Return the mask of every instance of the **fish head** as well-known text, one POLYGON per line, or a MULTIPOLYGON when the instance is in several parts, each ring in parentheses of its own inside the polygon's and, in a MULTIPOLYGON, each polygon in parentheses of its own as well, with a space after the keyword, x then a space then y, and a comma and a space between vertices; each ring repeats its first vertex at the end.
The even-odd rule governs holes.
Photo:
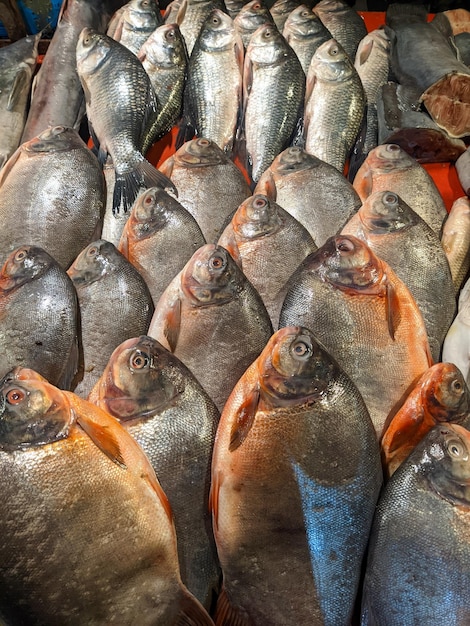
POLYGON ((238 14, 234 19, 236 26, 242 29, 252 29, 257 22, 260 25, 266 23, 266 19, 270 19, 269 10, 265 4, 265 3, 259 0, 252 0, 242 6, 238 14))
POLYGON ((319 46, 312 57, 309 69, 309 75, 314 74, 319 80, 336 83, 345 81, 352 75, 355 70, 347 54, 342 46, 333 37, 319 46))
POLYGON ((288 33, 292 34, 300 38, 305 37, 307 38, 315 34, 320 31, 323 25, 322 25, 318 16, 304 4, 301 4, 291 11, 287 18, 284 27, 284 36, 288 33))
POLYGON ((271 171, 280 176, 287 175, 300 171, 314 168, 319 166, 322 162, 317 157, 310 155, 304 150, 298 146, 291 146, 286 149, 277 156, 270 167, 271 171))
POLYGON ((75 419, 74 413, 67 398, 63 392, 47 382, 36 377, 21 379, 6 375, 0 384, 0 449, 7 450, 12 450, 47 444, 66 437, 75 419))
POLYGON ((464 378, 458 367, 451 363, 437 363, 429 369, 426 375, 426 380, 423 386, 424 403, 427 407, 427 411, 431 416, 434 423, 454 421, 458 422, 463 421, 468 414, 470 408, 469 399, 470 393, 464 378))
POLYGON ((143 53, 148 61, 153 65, 163 68, 169 69, 180 65, 186 61, 187 55, 183 38, 178 25, 174 23, 172 24, 164 24, 156 28, 143 45, 138 56, 142 62, 141 54, 143 53))
POLYGON ((218 164, 225 163, 227 159, 222 149, 214 142, 205 138, 197 138, 184 143, 174 155, 175 162, 184 167, 192 168, 193 167, 202 167, 213 166, 218 164))
POLYGON ((366 199, 359 210, 358 215, 362 223, 367 230, 375 234, 385 234, 398 231, 402 231, 416 224, 417 220, 416 215, 406 203, 395 193, 391 191, 379 191, 373 193, 366 199))
POLYGON ((399 145, 390 143, 392 144, 382 144, 371 150, 368 155, 363 165, 367 164, 371 171, 383 174, 397 170, 404 170, 409 169, 412 164, 415 164, 415 160, 406 153, 399 145))
POLYGON ((147 30, 154 26, 156 27, 157 23, 157 6, 155 0, 131 0, 127 5, 127 11, 125 11, 125 20, 135 29, 143 29, 147 30))
POLYGON ((279 208, 281 208, 276 203, 269 200, 267 196, 260 194, 256 194, 245 200, 240 206, 232 219, 232 226, 235 232, 242 238, 246 240, 255 239, 272 234, 278 231, 282 225, 282 221, 279 208))
POLYGON ((120 254, 112 243, 105 240, 98 240, 91 243, 80 253, 67 271, 67 273, 72 280, 75 286, 89 284, 98 280, 107 273, 114 269, 116 256, 120 254))
POLYGON ((241 273, 237 265, 225 248, 214 244, 206 244, 197 250, 182 271, 181 283, 182 291, 194 306, 206 306, 224 304, 234 299, 238 292, 241 273))
POLYGON ((263 24, 257 28, 251 37, 247 48, 246 55, 255 63, 261 66, 266 65, 272 65, 278 62, 284 55, 286 42, 278 30, 274 23, 270 24, 263 24))
POLYGON ((86 76, 92 74, 99 69, 109 56, 112 45, 112 39, 96 31, 89 27, 85 27, 80 33, 77 44, 76 53, 77 65, 77 69, 80 75, 86 76))
POLYGON ((228 48, 233 44, 234 40, 235 30, 232 19, 226 13, 215 7, 210 13, 204 22, 199 38, 199 44, 203 50, 211 51, 216 50, 220 51, 228 48))
POLYGON ((75 145, 80 144, 84 145, 78 134, 74 129, 60 125, 50 127, 31 140, 23 144, 23 150, 28 153, 32 154, 45 153, 52 153, 66 151, 70 150, 75 145))
POLYGON ((109 413, 121 421, 150 418, 169 407, 174 400, 183 390, 181 381, 173 376, 173 362, 175 358, 156 340, 148 336, 127 339, 114 350, 99 382, 99 405, 109 413))
POLYGON ((133 230, 136 231, 143 238, 147 232, 151 232, 163 230, 169 219, 168 210, 168 203, 164 200, 169 196, 163 189, 156 187, 152 187, 143 192, 135 201, 129 220, 133 230))
POLYGON ((38 278, 44 274, 47 270, 55 264, 54 260, 46 251, 39 247, 35 246, 21 246, 12 252, 7 258, 0 272, 0 291, 9 292, 20 287, 26 283, 38 278))

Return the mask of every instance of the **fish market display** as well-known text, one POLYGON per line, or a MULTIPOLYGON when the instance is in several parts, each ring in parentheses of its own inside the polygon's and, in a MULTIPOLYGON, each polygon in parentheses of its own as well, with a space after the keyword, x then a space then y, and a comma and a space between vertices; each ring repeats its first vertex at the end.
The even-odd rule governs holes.
POLYGON ((274 19, 266 4, 258 0, 252 0, 243 5, 233 21, 235 29, 240 36, 244 47, 246 49, 254 32, 262 25, 275 25, 274 19))
POLYGON ((12 252, 8 257, 0 272, 0 351, 2 355, 0 377, 4 376, 8 370, 16 366, 21 366, 35 369, 54 384, 65 389, 69 389, 78 367, 78 304, 76 292, 64 269, 44 250, 36 246, 22 246, 12 252))
POLYGON ((464 283, 470 268, 470 199, 466 196, 462 196, 454 201, 450 210, 448 217, 443 225, 441 243, 448 260, 456 292, 460 290, 464 283))
POLYGON ((194 377, 182 363, 155 340, 147 336, 128 339, 115 349, 102 375, 88 399, 119 420, 145 452, 169 501, 174 518, 181 576, 188 589, 208 608, 218 587, 220 573, 211 526, 210 514, 207 506, 209 491, 212 450, 219 414, 215 406, 194 377))
POLYGON ((279 326, 303 325, 314 330, 315 336, 356 384, 364 399, 375 427, 377 435, 381 435, 384 424, 395 413, 417 380, 431 364, 430 349, 423 319, 416 303, 408 289, 387 264, 376 256, 364 242, 352 236, 341 235, 329 239, 317 252, 310 255, 288 281, 287 292, 281 311, 279 326))
POLYGON ((213 244, 207 244, 197 251, 163 293, 156 307, 148 333, 178 357, 193 373, 220 410, 224 407, 225 402, 240 376, 261 352, 272 333, 272 327, 269 316, 260 296, 226 250, 213 244))
POLYGON ((385 626, 426 624, 463 626, 470 621, 469 573, 468 518, 470 513, 468 496, 470 445, 470 435, 466 429, 456 424, 445 424, 436 426, 426 437, 390 479, 380 498, 372 530, 362 604, 362 625, 367 626, 378 624, 385 626))
POLYGON ((115 169, 115 182, 113 198, 113 210, 118 213, 121 209, 125 212, 130 209, 141 187, 158 186, 175 190, 171 182, 143 157, 142 151, 152 132, 152 127, 156 119, 158 104, 150 80, 139 59, 125 47, 111 38, 86 27, 80 35, 77 47, 77 67, 79 76, 87 95, 87 114, 102 153, 111 155, 115 169), (109 101, 115 102, 115 106, 109 107, 109 101))
POLYGON ((196 221, 188 211, 174 198, 159 188, 151 188, 139 196, 133 206, 128 220, 123 230, 118 249, 139 272, 144 279, 150 291, 154 304, 157 304, 160 297, 168 285, 199 247, 203 246, 206 242, 196 221))
POLYGON ((198 136, 213 141, 230 156, 240 115, 242 99, 243 44, 234 26, 232 19, 219 9, 214 9, 204 22, 198 38, 195 43, 188 65, 188 76, 185 92, 185 115, 198 136))
POLYGON ((111 20, 107 30, 107 35, 119 42, 135 54, 137 55, 141 47, 159 25, 163 24, 163 20, 158 3, 154 0, 131 0, 118 10, 111 20))
POLYGON ((20 143, 26 119, 30 95, 32 78, 36 66, 38 55, 38 46, 40 35, 25 37, 0 49, 0 125, 2 132, 0 143, 0 170, 20 143))
POLYGON ((331 39, 318 47, 312 58, 307 75, 307 86, 305 98, 305 150, 337 168, 343 174, 347 158, 355 142, 362 123, 366 104, 366 96, 358 73, 345 51, 335 39, 331 39))
POLYGON ((101 228, 105 197, 104 180, 98 161, 74 129, 58 126, 46 130, 37 137, 21 145, 0 172, 0 255, 2 263, 9 252, 24 244, 34 244, 43 248, 66 269, 83 247, 92 241, 101 228))
POLYGON ((342 47, 353 63, 356 55, 357 49, 361 40, 367 35, 367 30, 363 18, 350 6, 342 0, 320 0, 320 2, 316 3, 313 9, 315 13, 330 32, 332 36, 342 47))
POLYGON ((1 540, 0 544, 1 574, 0 612, 9 623, 91 625, 116 623, 125 626, 133 624, 168 626, 191 622, 208 626, 213 623, 203 608, 182 583, 178 566, 176 539, 168 501, 147 459, 138 445, 119 423, 97 407, 36 377, 26 380, 7 377, 0 386, 0 468, 5 480, 2 487, 1 540))
POLYGON ((146 333, 151 320, 154 308, 150 292, 143 278, 130 262, 118 252, 112 243, 102 240, 97 240, 85 248, 78 256, 69 269, 68 273, 77 291, 80 311, 80 370, 75 381, 74 392, 85 399, 103 371, 114 349, 125 340, 146 333), (103 325, 104 320, 108 321, 103 325))
POLYGON ((243 174, 216 143, 204 138, 198 138, 187 142, 160 165, 159 169, 171 179, 178 191, 178 200, 196 220, 207 242, 213 243, 217 241, 222 231, 239 205, 252 194, 243 174))
POLYGON ((343 228, 342 233, 355 236, 364 241, 378 257, 387 263, 410 290, 423 316, 434 362, 439 360, 444 339, 456 313, 456 293, 448 260, 438 237, 426 223, 395 193, 386 191, 379 191, 370 195, 359 210, 343 228))
POLYGON ((456 366, 450 363, 437 363, 424 373, 388 426, 381 441, 383 458, 388 476, 391 476, 426 434, 436 425, 440 425, 445 422, 453 422, 461 424, 467 428, 470 424, 470 393, 462 374, 456 366))
POLYGON ((275 202, 260 194, 249 198, 241 204, 219 239, 218 244, 226 248, 261 296, 271 319, 274 328, 278 326, 279 309, 283 299, 279 294, 290 276, 310 253, 316 251, 317 247, 307 230, 292 216, 275 202))
POLYGON ((283 31, 283 36, 298 56, 305 74, 307 74, 311 59, 317 48, 322 44, 332 38, 331 34, 314 12, 310 10, 305 3, 292 10, 286 20, 283 31))
POLYGON ((376 191, 393 191, 405 202, 440 236, 443 222, 448 217, 444 202, 433 180, 423 166, 396 144, 383 144, 370 151, 366 159, 357 172, 353 182, 354 187, 363 201, 372 193, 376 191))
POLYGON ((347 221, 361 207, 361 200, 352 185, 335 167, 308 153, 297 146, 289 147, 279 155, 261 177, 255 189, 256 193, 264 194, 277 203, 290 213, 309 231, 317 246, 323 245, 328 238, 338 233, 347 221))
MULTIPOLYGON (((182 34, 187 47, 188 55, 191 55, 194 46, 204 22, 214 8, 225 11, 225 6, 223 0, 187 0, 182 20, 178 22, 182 34)), ((168 24, 168 17, 164 20, 168 24)))
POLYGON ((378 446, 367 410, 356 387, 306 328, 291 327, 275 333, 258 359, 250 366, 234 389, 221 416, 213 456, 211 497, 214 531, 223 574, 223 590, 219 599, 214 620, 217 625, 242 623, 293 626, 320 624, 349 625, 359 584, 361 564, 382 479, 378 446))
POLYGON ((305 89, 305 74, 297 57, 275 26, 264 25, 259 28, 251 38, 246 52, 244 66, 244 131, 246 146, 246 156, 247 170, 253 182, 256 183, 278 154, 288 146, 296 131, 303 108, 305 89), (272 101, 277 106, 271 106, 272 101))

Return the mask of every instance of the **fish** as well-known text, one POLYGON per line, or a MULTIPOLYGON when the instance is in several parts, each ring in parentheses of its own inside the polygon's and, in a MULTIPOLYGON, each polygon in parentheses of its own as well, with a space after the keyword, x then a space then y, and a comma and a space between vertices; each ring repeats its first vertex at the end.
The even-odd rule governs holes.
POLYGON ((113 244, 104 240, 96 240, 83 249, 67 271, 77 292, 80 312, 80 369, 74 381, 73 391, 85 399, 103 371, 114 349, 126 339, 146 333, 153 315, 154 307, 150 292, 143 278, 131 263, 117 250, 113 244), (110 323, 103 325, 103 319, 109 319, 110 323))
POLYGON ((311 60, 307 75, 305 99, 304 131, 306 151, 335 167, 343 174, 346 161, 353 147, 362 124, 366 103, 366 96, 358 73, 346 52, 335 39, 331 39, 318 47, 311 60))
POLYGON ((381 259, 362 241, 350 235, 339 235, 329 239, 317 252, 309 255, 289 279, 279 321, 279 327, 299 325, 314 329, 316 337, 357 386, 367 406, 378 437, 382 434, 383 426, 396 412, 420 376, 433 364, 423 316, 409 290, 388 265, 381 259))
POLYGON ((266 24, 275 25, 274 19, 268 7, 264 3, 259 0, 252 0, 244 4, 240 9, 237 15, 233 20, 234 27, 241 38, 244 48, 246 49, 254 32, 262 25, 266 24))
POLYGON ((465 194, 468 196, 470 192, 470 150, 468 147, 458 158, 455 163, 455 167, 459 181, 465 194))
POLYGON ((130 209, 141 187, 158 186, 177 192, 171 181, 145 159, 141 151, 149 140, 149 134, 158 112, 158 104, 150 80, 139 59, 127 48, 106 35, 97 32, 89 28, 81 30, 77 47, 77 70, 86 95, 86 106, 87 114, 102 155, 109 154, 112 158, 115 170, 115 183, 113 197, 113 211, 118 212, 122 209, 125 213, 130 209), (117 105, 111 110, 108 105, 111 100, 117 105), (116 81, 115 76, 120 76, 120 81, 116 81))
POLYGON ((63 268, 44 250, 37 246, 21 246, 8 256, 0 271, 0 349, 2 356, 0 377, 4 376, 9 370, 18 365, 36 370, 53 384, 65 389, 70 389, 73 378, 78 368, 78 300, 73 284, 63 268))
POLYGON ((165 24, 171 24, 175 23, 179 26, 184 18, 187 8, 187 0, 173 0, 168 3, 166 8, 163 14, 163 20, 165 24))
MULTIPOLYGON (((115 171, 112 159, 109 154, 103 166, 103 172, 106 188, 106 204, 103 219, 103 224, 101 234, 101 238, 111 242, 117 247, 119 243, 124 227, 132 211, 132 206, 130 211, 117 213, 113 211, 113 200, 115 180, 115 171)), ((134 202, 136 202, 139 196, 137 198, 134 202)))
POLYGON ((115 13, 108 26, 106 34, 122 44, 132 52, 137 55, 142 46, 159 25, 163 24, 163 20, 158 3, 154 0, 130 0, 115 13))
POLYGON ((175 525, 181 577, 186 586, 209 611, 219 586, 220 572, 207 504, 209 492, 212 451, 219 414, 218 410, 195 378, 182 363, 155 340, 146 335, 126 340, 114 350, 102 375, 90 393, 88 399, 118 420, 134 438, 147 456, 169 501, 175 525))
POLYGON ((164 291, 157 305, 147 334, 157 340, 183 362, 191 371, 221 411, 232 389, 245 370, 261 352, 273 331, 271 322, 261 297, 226 250, 214 244, 206 244, 197 251, 164 291))
POLYGON ((468 274, 470 267, 470 199, 466 196, 462 196, 454 201, 452 205, 447 218, 443 225, 441 243, 448 260, 456 292, 458 293, 462 287, 468 274))
POLYGON ((223 0, 187 0, 186 6, 182 20, 178 23, 186 45, 189 57, 191 54, 194 46, 203 24, 205 20, 214 8, 224 11, 225 7, 223 0))
POLYGON ((333 624, 337 626, 350 624, 360 580, 360 569, 382 480, 378 445, 367 409, 355 385, 307 328, 294 326, 281 329, 272 336, 262 353, 246 371, 232 392, 222 413, 214 447, 210 501, 216 542, 223 574, 223 589, 218 601, 214 618, 216 625, 240 623, 282 625, 333 624))
POLYGON ((197 222, 187 210, 172 196, 156 186, 147 190, 139 196, 133 206, 117 247, 119 252, 137 269, 147 284, 155 306, 166 287, 192 256, 206 242, 197 222))
POLYGON ((250 188, 243 173, 215 142, 201 137, 186 142, 174 153, 162 162, 159 167, 160 171, 170 177, 178 191, 178 200, 189 212, 195 219, 208 243, 216 243, 222 231, 241 202, 251 195, 250 188))
POLYGON ((467 279, 464 286, 460 292, 458 300, 458 310, 445 338, 442 351, 442 361, 455 364, 459 368, 463 375, 467 384, 470 384, 470 283, 467 279))
POLYGON ((20 145, 0 172, 0 218, 2 225, 0 232, 0 262, 4 261, 9 252, 26 243, 36 245, 46 250, 66 270, 81 249, 96 237, 101 231, 105 200, 105 187, 102 171, 97 159, 74 129, 61 126, 57 126, 46 130, 31 140, 20 145))
POLYGON ((433 230, 440 237, 443 223, 447 217, 447 211, 442 197, 435 183, 424 167, 415 159, 409 155, 397 144, 382 144, 371 150, 354 177, 353 185, 363 202, 374 191, 392 191, 401 197, 433 230))
POLYGON ((308 231, 292 216, 279 205, 262 194, 255 194, 241 204, 218 240, 218 244, 228 250, 243 272, 259 293, 270 316, 274 328, 278 326, 279 310, 283 300, 279 293, 288 279, 294 271, 309 254, 318 249, 308 231))
POLYGON ((372 530, 362 599, 361 624, 367 626, 379 623, 384 625, 399 624, 406 626, 413 624, 453 624, 462 626, 470 621, 469 583, 468 560, 470 556, 467 538, 469 508, 468 489, 469 476, 468 463, 470 444, 468 430, 457 424, 440 424, 433 428, 398 469, 385 487, 379 500, 372 530))
POLYGON ((284 39, 275 26, 264 25, 259 27, 252 36, 245 54, 243 90, 244 88, 243 123, 246 157, 246 169, 253 183, 257 183, 262 174, 271 164, 275 157, 289 145, 298 128, 303 110, 305 90, 305 75, 296 54, 284 39))
POLYGON ((280 33, 283 33, 284 26, 287 19, 291 12, 297 8, 300 4, 301 0, 276 0, 269 9, 274 21, 274 22, 280 33))
POLYGON ((307 75, 311 60, 317 48, 323 43, 331 39, 331 34, 315 13, 305 4, 301 4, 297 8, 293 9, 287 18, 282 32, 284 37, 297 55, 300 61, 305 74, 307 75))
POLYGON ((26 380, 7 376, 0 388, 0 465, 2 474, 7 480, 2 489, 2 500, 0 556, 2 562, 0 608, 9 623, 49 624, 60 623, 72 625, 114 623, 130 626, 138 618, 140 624, 168 626, 189 622, 208 626, 213 623, 204 609, 182 583, 178 567, 176 539, 170 506, 148 460, 136 442, 116 420, 92 404, 35 377, 26 380))
POLYGON ((342 0, 321 0, 314 5, 313 10, 334 38, 345 51, 353 64, 354 62, 357 50, 360 42, 367 34, 367 29, 364 20, 357 11, 342 0))
POLYGON ((361 200, 353 186, 335 167, 308 153, 298 146, 292 146, 280 153, 274 160, 270 167, 265 171, 256 185, 255 192, 266 195, 269 199, 275 201, 306 227, 318 247, 322 246, 328 238, 338 233, 345 224, 361 206, 361 200))
POLYGON ((0 124, 3 130, 0 145, 0 170, 21 143, 21 138, 26 120, 34 71, 36 67, 38 58, 38 46, 41 34, 33 36, 27 36, 0 49, 0 124))
POLYGON ((243 63, 244 54, 242 41, 234 26, 233 20, 219 9, 214 9, 205 20, 194 46, 188 65, 188 76, 185 91, 185 112, 189 125, 194 128, 197 136, 213 141, 229 156, 231 156, 242 105, 243 63))
POLYGON ((389 478, 409 455, 419 442, 434 426, 449 422, 461 424, 467 429, 470 424, 470 392, 461 372, 454 364, 438 362, 427 370, 422 376, 386 429, 381 441, 382 457, 389 478))
POLYGON ((352 235, 364 241, 377 256, 387 263, 408 288, 415 300, 423 316, 433 359, 436 362, 440 360, 443 342, 456 313, 457 308, 456 293, 448 260, 437 235, 397 194, 387 191, 378 191, 369 196, 358 211, 348 222, 342 230, 342 234, 352 235))

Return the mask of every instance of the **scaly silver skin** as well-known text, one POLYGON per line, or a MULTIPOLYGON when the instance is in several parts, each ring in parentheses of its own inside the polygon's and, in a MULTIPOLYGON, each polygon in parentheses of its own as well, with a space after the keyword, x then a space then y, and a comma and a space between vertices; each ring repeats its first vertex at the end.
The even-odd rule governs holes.
POLYGON ((327 29, 329 30, 333 38, 336 39, 346 52, 351 61, 353 63, 359 43, 367 34, 367 29, 364 21, 357 11, 341 0, 322 0, 314 6, 313 10, 318 16, 327 29))
POLYGON ((317 48, 323 43, 332 38, 331 34, 321 21, 317 15, 304 4, 299 6, 290 13, 285 23, 283 31, 283 35, 288 43, 296 53, 300 61, 305 74, 307 74, 311 59, 317 48))
POLYGON ((141 47, 153 32, 163 21, 158 4, 153 0, 131 0, 127 4, 118 11, 116 17, 110 23, 106 34, 118 41, 136 55, 137 55, 141 47))
POLYGON ((188 55, 191 55, 194 46, 203 24, 210 12, 215 8, 225 11, 225 6, 222 0, 188 0, 185 13, 182 21, 179 25, 187 47, 188 55))

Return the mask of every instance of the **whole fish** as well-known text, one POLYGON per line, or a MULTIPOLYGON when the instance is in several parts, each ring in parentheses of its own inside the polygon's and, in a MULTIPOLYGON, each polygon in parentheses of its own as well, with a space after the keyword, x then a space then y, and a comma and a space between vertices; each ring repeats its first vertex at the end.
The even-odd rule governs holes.
POLYGON ((258 0, 252 0, 244 4, 233 21, 235 29, 240 36, 244 47, 246 49, 254 32, 262 25, 268 24, 275 25, 275 23, 272 15, 266 4, 258 0))
POLYGON ((325 42, 331 39, 331 34, 318 17, 306 4, 302 4, 292 10, 286 20, 283 31, 283 36, 298 56, 306 76, 312 58, 318 47, 325 42))
POLYGON ((223 12, 225 8, 223 0, 187 0, 186 7, 182 21, 178 22, 187 47, 188 55, 191 55, 193 48, 198 37, 203 24, 207 17, 215 7, 223 12))
POLYGON ((46 130, 37 137, 21 145, 0 172, 0 258, 3 263, 7 254, 24 243, 34 244, 43 248, 66 269, 81 249, 100 233, 105 200, 105 189, 103 175, 98 161, 74 129, 58 126, 46 130))
POLYGON ((116 13, 111 20, 106 34, 122 44, 136 55, 137 55, 141 47, 159 25, 163 24, 163 20, 158 3, 154 0, 130 0, 120 9, 116 13))
POLYGON ((461 289, 468 274, 470 267, 470 199, 466 196, 462 196, 454 201, 450 210, 448 217, 443 225, 441 243, 448 260, 455 288, 457 293, 461 289))
POLYGON ((77 257, 67 272, 72 280, 78 295, 81 322, 80 337, 81 355, 80 370, 75 381, 74 392, 85 399, 103 371, 114 349, 126 339, 146 333, 154 311, 154 307, 149 290, 143 278, 130 262, 118 252, 112 243, 102 240, 97 240, 85 248, 77 257), (107 318, 109 323, 102 325, 107 318))
POLYGON ((391 476, 421 440, 435 425, 439 425, 445 422, 453 422, 461 424, 467 428, 470 424, 470 393, 460 370, 453 364, 440 362, 431 367, 422 376, 388 426, 381 440, 381 445, 384 463, 388 476, 391 476))
POLYGON ((304 259, 317 248, 310 234, 299 222, 279 205, 261 194, 256 194, 243 202, 237 210, 217 243, 227 249, 260 295, 270 316, 273 327, 277 327, 282 299, 279 293, 288 279, 304 259))
POLYGON ((274 22, 280 33, 283 33, 285 23, 289 16, 291 12, 297 8, 300 4, 302 0, 276 0, 269 9, 274 21, 274 22))
POLYGON ((69 389, 78 367, 78 304, 76 292, 64 269, 44 250, 36 246, 21 246, 9 255, 0 272, 0 351, 2 355, 0 378, 16 365, 35 369, 52 383, 62 388, 69 389))
POLYGON ((185 92, 185 113, 198 136, 213 141, 227 154, 231 155, 239 120, 242 102, 243 58, 243 44, 231 18, 219 9, 214 9, 205 20, 194 46, 188 65, 188 76, 185 92))
POLYGON ((397 624, 408 626, 423 624, 464 626, 470 619, 470 602, 468 592, 470 581, 468 565, 470 554, 468 539, 469 499, 468 495, 470 443, 468 430, 456 424, 437 425, 422 441, 392 477, 382 492, 372 529, 362 603, 362 625, 369 626, 376 624, 391 626, 397 624))
POLYGON ((353 147, 362 124, 366 103, 366 96, 358 73, 345 51, 335 39, 331 39, 318 47, 311 60, 307 75, 307 83, 305 99, 305 150, 337 168, 342 174, 349 154, 353 147))
POLYGON ((353 182, 354 187, 363 201, 372 193, 376 191, 391 191, 397 194, 405 202, 440 236, 443 223, 447 216, 445 205, 441 195, 435 183, 423 166, 396 144, 383 144, 370 151, 366 159, 357 172, 353 182))
POLYGON ((272 326, 266 309, 258 293, 225 249, 208 243, 199 249, 165 290, 156 307, 148 333, 178 357, 193 373, 221 411, 233 387, 246 369, 261 352, 272 333, 272 326))
POLYGON ((158 104, 150 80, 139 59, 125 47, 111 38, 86 27, 80 35, 77 47, 77 70, 86 94, 87 115, 92 126, 94 135, 99 143, 101 153, 111 155, 115 169, 115 182, 113 198, 113 210, 126 212, 132 205, 141 187, 154 186, 163 186, 175 191, 174 185, 143 157, 142 151, 149 140, 149 134, 157 116, 158 104), (111 109, 108 104, 111 100, 116 105, 111 109))
POLYGON ((247 170, 253 182, 256 183, 278 154, 287 147, 294 136, 302 114, 305 91, 305 77, 300 61, 275 26, 264 25, 257 29, 251 38, 246 52, 244 66, 244 130, 247 160, 247 170))
POLYGON ((185 585, 208 609, 218 588, 220 572, 207 504, 209 492, 212 450, 219 416, 218 410, 194 377, 182 363, 155 340, 147 336, 127 340, 115 349, 103 373, 88 399, 120 421, 145 452, 169 501, 174 517, 181 576, 185 585))
POLYGON ((155 136, 157 140, 165 135, 176 123, 181 115, 183 104, 183 95, 187 72, 188 57, 184 40, 177 24, 169 23, 157 27, 141 47, 137 55, 149 77, 159 103, 159 110, 155 124, 159 129, 155 136))
POLYGON ((352 236, 341 235, 329 239, 317 252, 310 255, 287 282, 287 293, 281 310, 279 327, 297 324, 314 329, 315 335, 358 387, 368 408, 378 436, 382 433, 383 425, 396 412, 418 379, 431 364, 430 350, 423 318, 414 299, 408 289, 387 264, 376 256, 364 242, 352 236))
POLYGON ((321 0, 313 6, 313 10, 334 38, 346 52, 353 64, 360 41, 367 35, 367 29, 364 20, 355 9, 342 0, 321 0))
POLYGON ((323 245, 328 238, 338 233, 348 220, 361 207, 361 200, 350 182, 333 166, 306 152, 297 145, 283 151, 263 174, 257 184, 254 192, 264 194, 284 208, 308 229, 317 246, 323 245))
POLYGON ((175 533, 168 501, 146 457, 134 440, 116 420, 97 407, 36 377, 27 380, 8 377, 0 385, 0 465, 5 481, 2 487, 1 539, 0 543, 1 573, 0 609, 8 623, 94 625, 113 623, 128 626, 137 622, 145 626, 168 626, 191 622, 208 626, 213 623, 201 605, 184 587, 179 573, 175 533))
POLYGON ((456 293, 448 260, 438 237, 433 231, 397 194, 387 191, 378 191, 370 195, 359 210, 342 229, 342 233, 352 235, 364 241, 378 257, 387 263, 408 288, 413 296, 423 316, 434 361, 439 361, 443 342, 456 313, 456 293))
POLYGON ((207 242, 215 243, 233 213, 243 201, 251 195, 250 189, 242 172, 229 158, 217 144, 205 138, 198 138, 187 142, 159 166, 161 171, 171 178, 178 190, 178 200, 196 220, 207 242))
POLYGON ((199 248, 206 243, 202 233, 195 219, 177 200, 159 188, 151 188, 139 196, 134 204, 117 248, 139 272, 146 282, 155 305, 170 282, 199 248))
POLYGON ((357 389, 308 329, 300 327, 283 328, 273 335, 258 359, 249 367, 234 389, 221 416, 213 454, 211 497, 215 536, 223 574, 223 587, 214 618, 216 625, 242 623, 293 626, 320 624, 349 625, 359 584, 361 564, 382 479, 378 447, 369 415, 357 389))
POLYGON ((31 85, 38 58, 38 46, 41 35, 25 37, 0 49, 0 125, 3 130, 0 142, 0 170, 11 155, 16 150, 20 143, 27 115, 31 89, 31 85))

